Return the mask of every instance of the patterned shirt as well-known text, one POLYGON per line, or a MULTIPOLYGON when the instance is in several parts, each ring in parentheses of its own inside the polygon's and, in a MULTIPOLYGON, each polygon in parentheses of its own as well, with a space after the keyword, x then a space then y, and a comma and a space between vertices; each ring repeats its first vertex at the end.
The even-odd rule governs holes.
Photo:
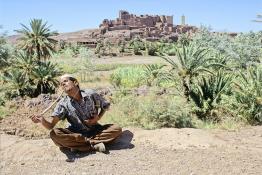
POLYGON ((74 132, 85 134, 95 129, 94 127, 97 126, 88 126, 83 123, 84 120, 90 119, 95 116, 98 115, 99 110, 105 110, 109 108, 110 103, 109 103, 103 98, 93 90, 89 89, 85 90, 80 90, 82 97, 82 101, 78 102, 72 98, 68 96, 66 96, 59 101, 55 108, 53 114, 52 112, 52 116, 58 116, 60 120, 64 120, 66 118, 70 125, 68 129, 74 132))

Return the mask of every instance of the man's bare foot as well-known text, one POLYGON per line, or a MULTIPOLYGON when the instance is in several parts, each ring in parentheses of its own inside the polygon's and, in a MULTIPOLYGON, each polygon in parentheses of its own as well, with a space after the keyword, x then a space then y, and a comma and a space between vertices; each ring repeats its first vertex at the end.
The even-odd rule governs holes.
POLYGON ((105 143, 100 143, 96 144, 93 146, 94 150, 100 152, 105 153, 106 152, 106 148, 104 144, 105 143))

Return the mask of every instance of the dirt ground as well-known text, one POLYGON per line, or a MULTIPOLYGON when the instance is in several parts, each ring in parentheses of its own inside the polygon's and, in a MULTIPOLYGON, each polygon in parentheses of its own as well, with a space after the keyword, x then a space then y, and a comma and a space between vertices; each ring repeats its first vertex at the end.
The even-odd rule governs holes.
POLYGON ((174 174, 251 174, 261 174, 262 166, 262 126, 259 126, 242 129, 238 131, 231 132, 219 130, 181 129, 167 128, 155 130, 144 130, 136 128, 125 128, 121 137, 113 145, 109 146, 109 154, 100 153, 80 154, 75 154, 75 162, 69 163, 65 161, 66 157, 52 142, 50 138, 44 139, 27 139, 14 135, 0 134, 0 153, 1 155, 0 174, 78 174, 174 174))
POLYGON ((96 59, 95 65, 96 64, 129 64, 145 64, 162 63, 166 63, 160 57, 156 56, 125 56, 121 57, 112 57, 102 58, 96 59))

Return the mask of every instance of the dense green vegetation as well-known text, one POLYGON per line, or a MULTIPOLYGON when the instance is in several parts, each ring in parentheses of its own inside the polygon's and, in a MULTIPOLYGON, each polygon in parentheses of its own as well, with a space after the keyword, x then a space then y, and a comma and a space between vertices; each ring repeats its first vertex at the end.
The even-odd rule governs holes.
POLYGON ((30 22, 30 28, 24 25, 17 32, 23 35, 17 47, 6 43, 5 34, 0 35, 0 66, 1 70, 0 109, 0 114, 6 114, 5 102, 19 96, 35 97, 42 93, 54 93, 58 85, 57 77, 63 72, 72 73, 79 77, 83 75, 91 77, 95 77, 97 72, 107 72, 108 76, 104 77, 89 78, 87 82, 95 84, 102 81, 110 82, 113 88, 111 97, 112 107, 104 120, 116 122, 122 125, 133 125, 151 129, 162 127, 219 127, 232 128, 242 125, 262 125, 262 40, 262 32, 239 33, 236 37, 232 37, 227 34, 215 34, 206 28, 200 28, 198 32, 193 35, 182 35, 177 42, 162 41, 154 42, 145 41, 138 37, 128 41, 120 41, 115 45, 108 40, 101 41, 94 50, 82 46, 53 41, 50 37, 57 33, 51 32, 48 24, 36 19, 30 22), (136 55, 158 56, 162 58, 162 63, 137 65, 124 63, 118 64, 98 64, 99 57, 121 55, 126 53, 136 55))
POLYGON ((48 38, 56 33, 54 32, 50 32, 49 26, 47 26, 47 23, 42 23, 42 20, 34 19, 30 23, 31 29, 22 24, 21 24, 24 28, 16 32, 23 34, 19 40, 18 47, 16 48, 10 45, 5 42, 2 42, 1 47, 1 58, 0 62, 1 68, 1 84, 3 84, 0 91, 4 92, 6 98, 11 99, 18 96, 24 96, 35 97, 42 93, 55 93, 55 88, 59 85, 58 80, 55 78, 60 75, 61 71, 57 69, 57 65, 50 62, 45 59, 49 57, 53 51, 54 53, 55 40, 48 38))
MULTIPOLYGON (((262 43, 261 45, 262 32, 256 33, 252 32, 244 34, 242 33, 235 37, 231 37, 226 34, 211 34, 208 29, 203 28, 191 38, 185 38, 177 43, 165 44, 164 48, 158 49, 158 53, 165 61, 167 66, 146 66, 138 71, 137 68, 120 68, 113 73, 111 81, 120 88, 122 88, 119 92, 132 99, 132 104, 136 104, 137 97, 130 96, 123 88, 137 87, 143 85, 152 86, 152 83, 147 83, 152 79, 159 82, 154 84, 155 87, 172 89, 172 93, 166 93, 166 99, 171 97, 176 98, 180 93, 179 97, 187 99, 186 105, 192 105, 183 116, 195 121, 194 123, 190 122, 190 126, 198 127, 199 120, 217 125, 225 122, 236 123, 262 124, 262 106, 261 102, 262 84, 261 64, 262 58, 262 43), (169 57, 166 47, 170 48, 170 44, 175 51, 177 57, 169 57), (175 95, 171 94, 175 92, 175 95)), ((163 95, 157 97, 147 109, 139 114, 139 108, 137 108, 136 113, 131 115, 147 117, 154 115, 154 121, 152 118, 146 123, 152 127, 169 126, 176 126, 177 114, 175 109, 170 117, 163 120, 159 119, 161 110, 154 105, 160 106, 165 104, 158 104, 159 100, 163 98, 163 95), (150 111, 152 105, 154 110, 158 110, 158 114, 153 111, 149 114, 144 111, 150 111)), ((166 110, 172 110, 172 106, 166 105, 166 110)), ((120 109, 124 109, 123 105, 126 102, 122 100, 120 109)), ((147 97, 139 97, 145 102, 147 97)), ((144 122, 139 121, 136 125, 140 125, 144 122)), ((129 107, 131 112, 136 110, 129 107)), ((172 99, 167 100, 172 104, 172 99)), ((133 117, 130 121, 134 122, 133 117)), ((131 101, 130 98, 126 104, 131 101)), ((144 106, 140 104, 139 107, 144 106)))

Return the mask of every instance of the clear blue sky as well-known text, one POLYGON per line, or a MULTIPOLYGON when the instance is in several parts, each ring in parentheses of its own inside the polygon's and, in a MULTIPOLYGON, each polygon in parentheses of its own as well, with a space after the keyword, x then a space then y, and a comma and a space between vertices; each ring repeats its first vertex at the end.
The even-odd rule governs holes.
POLYGON ((262 23, 251 22, 252 19, 256 19, 256 14, 262 14, 262 0, 187 0, 183 1, 171 0, 0 0, 0 23, 3 27, 2 31, 8 31, 8 35, 15 34, 13 30, 21 28, 20 22, 28 26, 29 20, 35 18, 40 18, 52 25, 52 30, 56 30, 59 32, 68 32, 91 28, 97 28, 104 18, 115 19, 118 15, 118 11, 122 9, 138 15, 144 14, 155 15, 174 15, 174 24, 180 24, 180 16, 184 14, 186 17, 186 23, 190 25, 201 26, 199 25, 211 26, 214 31, 243 32, 247 32, 251 30, 256 31, 262 30, 262 23))

